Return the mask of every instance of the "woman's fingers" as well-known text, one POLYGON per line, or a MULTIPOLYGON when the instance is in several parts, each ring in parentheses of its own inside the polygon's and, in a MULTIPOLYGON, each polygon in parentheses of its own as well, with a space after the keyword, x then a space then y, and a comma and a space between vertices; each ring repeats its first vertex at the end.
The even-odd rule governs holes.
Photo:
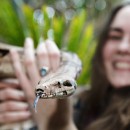
POLYGON ((45 41, 45 43, 48 53, 51 67, 53 71, 56 71, 60 64, 60 51, 56 45, 53 41, 48 39, 48 40, 45 41))
POLYGON ((28 75, 31 81, 32 85, 32 87, 36 87, 35 86, 40 79, 40 76, 38 68, 36 62, 35 58, 34 47, 33 42, 31 38, 26 38, 25 42, 24 51, 24 61, 27 72, 28 75))
POLYGON ((0 114, 0 123, 6 123, 4 122, 8 123, 17 122, 24 120, 29 119, 31 115, 31 112, 29 111, 15 111, 13 112, 5 112, 0 114))
POLYGON ((22 66, 20 62, 20 58, 16 50, 11 50, 10 53, 11 53, 11 57, 12 61, 16 76, 18 79, 23 91, 24 91, 25 94, 28 99, 26 100, 29 100, 32 104, 32 100, 34 99, 34 89, 30 81, 26 75, 22 68, 22 66))
POLYGON ((36 51, 37 55, 37 60, 39 68, 40 70, 43 66, 45 68, 46 66, 49 70, 50 69, 54 71, 57 71, 55 70, 59 67, 60 61, 60 52, 58 48, 55 43, 51 40, 46 40, 45 42, 41 42, 38 46, 36 51))
POLYGON ((26 111, 30 108, 29 107, 28 103, 15 101, 4 101, 6 102, 1 102, 0 105, 0 114, 3 112, 8 112, 11 111, 9 112, 14 111, 26 111))
POLYGON ((50 64, 49 57, 47 50, 47 49, 44 42, 43 42, 39 43, 39 44, 36 51, 37 55, 37 60, 39 68, 40 69, 44 66, 50 68, 50 64))
POLYGON ((19 84, 17 83, 19 82, 15 82, 14 79, 3 79, 2 81, 1 79, 0 85, 0 89, 9 88, 7 87, 14 88, 20 88, 19 84))
POLYGON ((0 90, 0 101, 10 100, 14 100, 21 101, 26 100, 24 92, 15 88, 12 88, 8 86, 8 87, 0 90))

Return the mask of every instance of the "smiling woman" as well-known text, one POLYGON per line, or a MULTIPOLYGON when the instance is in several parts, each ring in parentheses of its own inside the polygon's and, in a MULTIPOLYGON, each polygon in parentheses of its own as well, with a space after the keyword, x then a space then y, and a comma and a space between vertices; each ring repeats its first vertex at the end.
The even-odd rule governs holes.
POLYGON ((128 4, 121 5, 115 8, 110 16, 110 17, 103 29, 100 38, 99 36, 99 41, 93 60, 92 69, 91 86, 90 90, 82 93, 79 100, 77 109, 75 110, 79 111, 76 117, 75 122, 79 130, 126 130, 130 129, 130 3, 126 3, 128 4))
MULTIPOLYGON (((68 97, 64 100, 56 99, 58 100, 53 99, 39 100, 39 103, 37 107, 38 111, 36 114, 31 106, 35 98, 34 92, 35 90, 34 86, 38 87, 36 89, 39 95, 43 97, 48 91, 47 87, 49 88, 47 83, 45 83, 45 79, 40 81, 38 85, 37 84, 40 79, 42 78, 39 71, 42 66, 46 66, 50 69, 55 72, 59 68, 61 60, 60 59, 60 51, 52 40, 42 42, 38 45, 37 54, 37 59, 34 54, 33 40, 30 38, 25 39, 24 55, 24 61, 27 72, 23 71, 19 55, 16 50, 11 50, 11 57, 16 76, 17 84, 7 83, 5 82, 0 84, 0 125, 11 123, 17 123, 17 122, 29 119, 33 120, 33 126, 36 125, 38 130, 78 130, 76 129, 83 130, 126 130, 130 129, 130 59, 130 3, 123 5, 121 5, 114 9, 107 24, 104 27, 97 46, 95 54, 93 58, 92 66, 91 89, 84 92, 80 94, 78 102, 74 107, 77 111, 75 115, 75 124, 72 119, 72 108, 70 107, 71 103, 68 97), (49 47, 45 46, 46 43, 48 43, 49 47), (44 93, 44 89, 47 92, 44 93), (42 95, 40 94, 42 91, 42 95)), ((62 85, 72 86, 75 88, 67 79, 62 85)), ((56 83, 59 91, 60 89, 59 87, 61 82, 53 82, 52 78, 53 85, 56 83)), ((35 100, 35 105, 40 97, 35 100)), ((62 79, 67 76, 64 73, 62 79)), ((74 74, 72 71, 68 71, 73 75, 74 74)), ((68 78, 71 79, 69 74, 68 78)), ((62 94, 66 94, 64 91, 62 94)))

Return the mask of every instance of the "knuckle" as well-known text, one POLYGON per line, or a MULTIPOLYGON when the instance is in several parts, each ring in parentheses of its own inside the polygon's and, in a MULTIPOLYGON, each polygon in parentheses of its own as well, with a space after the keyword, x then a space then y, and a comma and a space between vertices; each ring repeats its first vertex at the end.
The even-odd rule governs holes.
POLYGON ((50 57, 55 58, 60 58, 60 54, 59 51, 54 51, 56 52, 51 52, 50 55, 50 57))
POLYGON ((6 100, 7 99, 12 97, 11 93, 11 89, 10 88, 6 88, 8 89, 4 90, 4 93, 3 91, 5 98, 6 96, 6 100))
POLYGON ((35 60, 28 59, 30 60, 25 60, 25 66, 28 66, 26 67, 33 65, 34 61, 35 60))
POLYGON ((5 102, 5 107, 3 107, 7 110, 13 110, 14 104, 11 102, 7 102, 6 104, 5 102))
POLYGON ((40 52, 38 54, 37 52, 37 56, 40 58, 43 58, 48 56, 47 52, 40 52))

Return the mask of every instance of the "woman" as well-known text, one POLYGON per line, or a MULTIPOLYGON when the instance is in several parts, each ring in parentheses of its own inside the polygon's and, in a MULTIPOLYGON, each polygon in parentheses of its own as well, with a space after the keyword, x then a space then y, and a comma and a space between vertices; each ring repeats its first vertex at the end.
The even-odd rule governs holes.
POLYGON ((91 88, 90 90, 85 92, 81 96, 78 107, 79 111, 79 115, 76 119, 75 121, 79 130, 126 130, 130 129, 130 4, 127 3, 127 4, 119 6, 113 11, 100 37, 98 45, 93 59, 92 66, 92 73, 91 88))
MULTIPOLYGON (((88 91, 84 91, 81 95, 78 104, 78 108, 79 114, 75 120, 76 125, 79 130, 128 130, 130 126, 130 103, 129 99, 130 95, 130 66, 130 23, 130 4, 125 4, 127 5, 122 5, 116 8, 112 14, 100 37, 96 52, 93 60, 92 69, 92 78, 91 89, 88 91)), ((69 106, 67 101, 59 105, 56 110, 56 105, 57 101, 52 104, 55 108, 49 107, 51 110, 48 116, 43 113, 43 103, 38 109, 38 115, 34 114, 34 118, 40 130, 47 130, 47 125, 51 126, 50 130, 74 130, 76 129, 73 124, 70 114, 65 108, 70 108, 65 106, 69 106), (56 120, 55 116, 60 114, 63 113, 63 115, 60 115, 56 120), (52 126, 59 126, 56 128, 52 126), (57 123, 59 125, 53 125, 57 123)), ((26 78, 20 70, 17 56, 15 58, 16 52, 12 52, 12 57, 17 76, 24 91, 29 103, 33 98, 32 94, 30 91, 31 86, 27 76, 26 78)), ((31 74, 30 77, 32 76, 31 81, 35 86, 35 80, 33 79, 37 78, 37 70, 35 76, 32 72, 33 69, 35 72, 35 62, 30 62, 34 64, 33 65, 32 70, 27 66, 27 72, 31 74)), ((33 53, 28 54, 28 52, 24 55, 30 57, 29 59, 34 59, 33 53)), ((26 65, 30 64, 29 61, 26 65)), ((25 50, 29 50, 26 47, 25 50)), ((32 50, 32 47, 29 48, 32 50)))

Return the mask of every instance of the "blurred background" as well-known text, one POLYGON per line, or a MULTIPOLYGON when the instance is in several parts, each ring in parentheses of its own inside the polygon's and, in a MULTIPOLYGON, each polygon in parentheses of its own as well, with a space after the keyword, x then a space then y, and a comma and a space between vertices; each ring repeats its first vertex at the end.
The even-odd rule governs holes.
POLYGON ((78 79, 78 83, 81 87, 83 85, 89 84, 90 80, 91 68, 91 60, 96 46, 98 35, 100 32, 102 27, 105 20, 107 20, 108 15, 113 6, 124 0, 66 0, 2 0, 0 4, 0 42, 19 46, 23 46, 24 41, 25 37, 30 36, 34 39, 35 47, 36 47, 40 39, 44 39, 49 38, 55 41, 58 46, 61 50, 70 51, 77 53, 81 59, 83 63, 83 69, 81 74, 78 79))

